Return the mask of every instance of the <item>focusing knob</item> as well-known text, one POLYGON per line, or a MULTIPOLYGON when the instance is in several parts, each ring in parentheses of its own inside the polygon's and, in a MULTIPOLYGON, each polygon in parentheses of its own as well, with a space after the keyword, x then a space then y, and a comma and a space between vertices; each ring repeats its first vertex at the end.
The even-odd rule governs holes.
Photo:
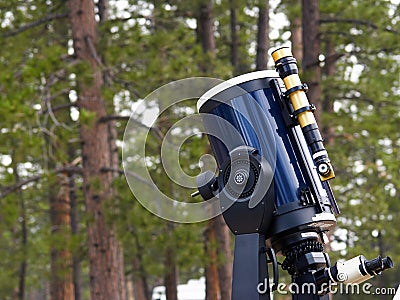
POLYGON ((216 196, 216 192, 218 188, 218 183, 214 172, 210 171, 206 171, 206 172, 199 174, 196 178, 196 183, 198 188, 198 192, 192 193, 192 197, 198 196, 196 195, 201 195, 204 200, 208 200, 216 196))

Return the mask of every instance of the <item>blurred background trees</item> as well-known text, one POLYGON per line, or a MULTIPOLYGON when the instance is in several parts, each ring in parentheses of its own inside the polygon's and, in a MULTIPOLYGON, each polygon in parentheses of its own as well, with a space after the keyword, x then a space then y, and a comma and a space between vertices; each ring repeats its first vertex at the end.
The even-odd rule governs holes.
MULTIPOLYGON (((122 135, 132 106, 150 92, 171 81, 194 76, 206 76, 227 79, 236 75, 272 66, 266 51, 271 47, 290 44, 302 68, 302 79, 310 85, 310 99, 318 108, 318 115, 337 175, 332 185, 342 212, 332 240, 331 260, 363 254, 374 258, 377 254, 391 255, 395 262, 400 262, 399 198, 400 176, 400 109, 400 7, 398 1, 358 1, 292 0, 272 1, 240 0, 152 1, 120 0, 74 1, 31 0, 27 1, 0 1, 0 64, 0 194, 0 299, 150 299, 153 286, 166 285, 168 300, 176 299, 176 285, 206 275, 207 300, 229 299, 231 252, 231 237, 220 217, 208 222, 187 225, 170 223, 151 215, 133 197, 121 172, 120 161, 122 135)), ((206 137, 195 136, 180 150, 184 170, 194 175, 201 169, 191 168, 208 149, 206 137)), ((186 201, 191 191, 181 189, 168 180, 159 164, 153 164, 151 173, 162 189, 186 201)), ((176 120, 195 111, 195 101, 188 101, 186 112, 167 112, 163 122, 156 123, 161 139, 176 120)), ((397 268, 373 280, 374 286, 393 287, 399 285, 400 272, 397 268)), ((149 140, 148 156, 155 162, 159 161, 159 144, 149 140)), ((336 295, 348 299, 358 297, 336 295)))

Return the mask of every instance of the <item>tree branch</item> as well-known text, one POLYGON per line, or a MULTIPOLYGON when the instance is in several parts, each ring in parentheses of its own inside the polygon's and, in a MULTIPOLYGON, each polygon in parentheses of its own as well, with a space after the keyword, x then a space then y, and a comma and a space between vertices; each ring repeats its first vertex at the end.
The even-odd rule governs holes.
MULTIPOLYGON (((100 118, 99 121, 101 123, 105 123, 105 122, 122 120, 123 121, 128 121, 130 117, 130 116, 112 115, 108 115, 100 118)), ((137 121, 139 123, 142 125, 144 126, 142 127, 148 128, 147 126, 137 121)))
MULTIPOLYGON (((65 103, 67 104, 63 104, 56 106, 52 107, 52 112, 54 112, 68 108, 75 107, 77 107, 77 104, 75 103, 65 103)), ((47 111, 49 110, 45 109, 44 110, 39 113, 41 114, 45 114, 49 112, 47 111)))
POLYGON ((135 16, 134 14, 133 16, 131 12, 131 16, 123 18, 113 17, 108 19, 108 22, 114 23, 118 23, 119 22, 124 23, 130 20, 143 19, 144 19, 148 21, 154 22, 154 17, 148 16, 143 15, 135 12, 135 16))
MULTIPOLYGON (((30 183, 38 181, 43 178, 46 174, 41 174, 39 175, 33 176, 24 180, 18 182, 17 184, 3 188, 0 195, 0 198, 3 198, 9 194, 18 190, 30 183)), ((66 173, 70 174, 75 173, 82 174, 82 168, 75 166, 68 166, 64 167, 58 168, 51 173, 53 173, 57 174, 62 173, 66 173)))
POLYGON ((104 70, 106 75, 110 77, 113 81, 124 85, 125 89, 126 88, 133 94, 139 98, 141 98, 140 93, 133 88, 132 87, 132 83, 129 82, 118 78, 111 69, 106 66, 102 61, 100 57, 97 53, 95 46, 90 36, 85 36, 85 41, 87 44, 91 54, 93 58, 100 67, 104 70))
POLYGON ((14 36, 20 33, 30 29, 53 20, 65 18, 68 16, 68 13, 64 13, 60 14, 51 14, 47 16, 27 24, 23 25, 17 29, 2 34, 1 37, 9 37, 14 36))
POLYGON ((354 96, 354 97, 347 96, 346 96, 339 97, 339 100, 347 100, 351 101, 368 103, 369 104, 379 108, 387 106, 398 108, 400 106, 396 102, 388 100, 388 101, 383 100, 377 101, 370 98, 364 97, 358 97, 354 96))
POLYGON ((46 87, 46 92, 45 101, 47 109, 47 111, 50 117, 56 126, 61 126, 65 129, 71 131, 72 129, 68 126, 66 124, 62 123, 59 122, 54 114, 51 106, 51 102, 50 98, 51 98, 50 94, 50 90, 47 88, 46 87))
POLYGON ((86 42, 88 46, 90 51, 93 58, 99 66, 104 67, 104 66, 100 58, 97 53, 96 49, 92 41, 91 37, 87 35, 86 37, 85 35, 85 42, 86 42))
POLYGON ((142 98, 139 92, 132 87, 132 83, 125 80, 118 78, 114 73, 110 71, 112 70, 107 70, 107 74, 111 77, 114 82, 121 84, 129 91, 137 97, 140 98, 142 98))
POLYGON ((373 28, 374 29, 378 29, 378 26, 373 23, 369 21, 356 19, 344 19, 337 18, 333 19, 320 19, 320 23, 347 23, 359 25, 362 25, 373 28))
POLYGON ((345 56, 348 57, 354 55, 376 55, 381 52, 388 52, 386 53, 392 52, 397 50, 397 49, 393 47, 394 48, 385 48, 379 49, 372 51, 368 51, 362 50, 358 51, 354 50, 347 52, 335 53, 334 55, 326 56, 324 60, 325 61, 327 61, 329 59, 337 60, 345 56))
POLYGON ((339 19, 320 19, 320 23, 348 23, 357 25, 361 25, 369 27, 373 29, 379 29, 398 35, 400 35, 400 32, 397 31, 390 28, 391 27, 380 28, 375 24, 369 21, 356 19, 343 19, 337 18, 339 19))

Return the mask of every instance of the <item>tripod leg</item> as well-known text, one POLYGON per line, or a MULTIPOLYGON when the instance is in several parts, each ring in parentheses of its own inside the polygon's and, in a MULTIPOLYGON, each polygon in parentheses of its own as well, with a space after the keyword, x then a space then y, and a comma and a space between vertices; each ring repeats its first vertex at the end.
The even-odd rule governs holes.
POLYGON ((251 234, 235 235, 235 245, 233 271, 232 294, 232 300, 242 300, 246 299, 259 300, 270 300, 270 291, 268 274, 267 261, 264 249, 265 249, 265 236, 257 233, 253 233, 251 234))

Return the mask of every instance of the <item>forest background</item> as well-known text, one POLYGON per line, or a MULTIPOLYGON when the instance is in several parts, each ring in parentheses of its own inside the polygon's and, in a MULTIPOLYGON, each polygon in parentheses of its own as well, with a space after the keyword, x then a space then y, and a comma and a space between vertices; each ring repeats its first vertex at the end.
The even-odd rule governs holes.
MULTIPOLYGON (((236 75, 273 67, 267 49, 282 45, 290 45, 301 68, 301 79, 310 86, 309 99, 318 107, 317 114, 337 176, 332 186, 342 212, 332 239, 330 255, 333 261, 362 254, 369 258, 389 254, 396 263, 400 263, 400 204, 398 200, 400 183, 400 1, 289 0, 273 1, 239 0, 150 1, 142 0, 72 0, 64 1, 42 0, 8 1, 0 0, 0 116, 0 299, 67 299, 126 299, 149 300, 153 286, 165 285, 167 300, 177 299, 177 285, 202 276, 206 277, 206 300, 230 299, 232 238, 221 217, 197 224, 177 224, 157 218, 135 201, 123 175, 121 164, 121 148, 124 129, 133 106, 155 89, 174 80, 197 76, 204 76, 228 79, 236 75)), ((159 163, 159 142, 174 122, 195 111, 195 102, 188 101, 186 109, 171 110, 159 118, 149 140, 146 154, 153 179, 164 192, 184 201, 189 201, 190 190, 177 187, 168 179, 159 163)), ((198 159, 209 150, 205 136, 195 134, 180 150, 182 168, 194 176, 199 172, 198 159)), ((395 287, 399 286, 400 270, 396 268, 370 281, 377 287, 395 287)), ((336 295, 335 299, 359 299, 361 295, 336 295)), ((148 126, 137 119, 137 127, 148 126)))

